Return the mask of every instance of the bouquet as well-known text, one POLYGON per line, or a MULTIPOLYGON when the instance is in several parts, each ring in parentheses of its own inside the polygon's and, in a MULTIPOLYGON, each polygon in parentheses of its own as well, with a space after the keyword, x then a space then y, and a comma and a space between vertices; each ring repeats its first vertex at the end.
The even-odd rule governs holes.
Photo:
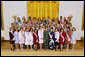
POLYGON ((50 35, 51 40, 53 36, 54 35, 50 35))

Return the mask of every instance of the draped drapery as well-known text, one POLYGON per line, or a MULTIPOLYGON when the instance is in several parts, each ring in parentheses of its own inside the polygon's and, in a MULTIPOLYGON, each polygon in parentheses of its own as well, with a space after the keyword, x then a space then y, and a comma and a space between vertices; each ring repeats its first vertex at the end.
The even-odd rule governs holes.
POLYGON ((2 32, 4 29, 4 25, 3 14, 3 5, 1 0, 1 28, 2 32))
POLYGON ((48 17, 50 17, 52 21, 52 18, 56 18, 55 19, 58 17, 59 11, 59 1, 27 1, 27 11, 28 17, 31 16, 32 20, 34 16, 35 17, 38 19, 40 16, 41 20, 44 16, 47 20, 48 17))
POLYGON ((84 30, 84 3, 83 5, 83 11, 82 22, 82 30, 84 30))

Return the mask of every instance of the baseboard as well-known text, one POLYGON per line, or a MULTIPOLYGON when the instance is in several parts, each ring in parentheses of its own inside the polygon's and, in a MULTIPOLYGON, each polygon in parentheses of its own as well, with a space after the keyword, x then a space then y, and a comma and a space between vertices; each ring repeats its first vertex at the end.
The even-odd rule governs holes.
POLYGON ((2 40, 2 42, 10 42, 10 40, 2 40))

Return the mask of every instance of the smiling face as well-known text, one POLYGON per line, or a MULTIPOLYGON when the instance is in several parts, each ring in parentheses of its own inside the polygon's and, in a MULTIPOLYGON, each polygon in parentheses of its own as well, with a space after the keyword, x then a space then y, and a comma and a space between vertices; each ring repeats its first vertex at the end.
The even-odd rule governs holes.
POLYGON ((47 26, 45 30, 48 31, 48 30, 47 26))
POLYGON ((64 31, 62 28, 61 32, 63 33, 64 31))
POLYGON ((29 31, 28 27, 27 29, 27 33, 29 31))
POLYGON ((57 29, 56 27, 56 31, 57 33, 57 29))
POLYGON ((37 32, 36 28, 35 31, 36 32, 37 32))
POLYGON ((40 26, 40 29, 42 29, 42 26, 40 26))
POLYGON ((52 32, 53 30, 51 27, 50 31, 52 32))
POLYGON ((21 32, 23 32, 23 28, 21 28, 21 32))
POLYGON ((18 28, 16 28, 16 31, 18 31, 18 28))

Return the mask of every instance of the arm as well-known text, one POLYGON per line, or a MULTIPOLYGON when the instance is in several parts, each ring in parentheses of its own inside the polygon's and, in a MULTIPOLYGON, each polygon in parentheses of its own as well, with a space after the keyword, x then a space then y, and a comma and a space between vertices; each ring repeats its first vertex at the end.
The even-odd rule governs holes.
POLYGON ((60 36, 60 35, 58 31, 57 41, 58 41, 60 36))

